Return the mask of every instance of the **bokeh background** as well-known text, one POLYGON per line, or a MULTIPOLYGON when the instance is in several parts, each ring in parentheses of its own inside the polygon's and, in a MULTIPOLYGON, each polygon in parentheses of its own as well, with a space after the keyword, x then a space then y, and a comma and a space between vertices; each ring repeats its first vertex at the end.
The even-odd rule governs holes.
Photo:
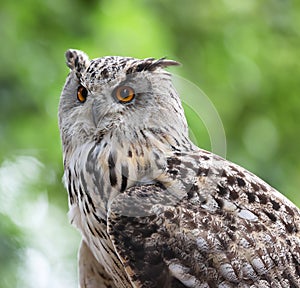
MULTIPOLYGON (((23 287, 77 287, 76 255, 80 235, 67 223, 67 195, 61 182, 63 172, 61 150, 57 120, 57 108, 60 92, 68 71, 65 65, 64 52, 69 48, 83 49, 93 58, 106 55, 119 55, 139 57, 167 57, 179 61, 184 65, 171 71, 197 84, 209 97, 219 114, 225 130, 227 143, 227 159, 242 165, 261 177, 300 206, 300 126, 300 2, 289 0, 221 0, 217 1, 193 0, 182 1, 176 0, 109 0, 95 1, 28 0, 18 1, 2 0, 0 4, 0 36, 1 42, 0 65, 0 270, 0 288, 23 287)), ((210 151, 209 135, 196 122, 197 118, 186 106, 189 121, 199 145, 210 151)))

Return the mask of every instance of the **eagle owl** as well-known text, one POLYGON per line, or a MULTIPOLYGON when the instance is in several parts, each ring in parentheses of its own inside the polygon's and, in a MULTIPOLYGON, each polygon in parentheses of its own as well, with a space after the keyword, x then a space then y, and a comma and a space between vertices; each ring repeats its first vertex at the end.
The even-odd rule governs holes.
POLYGON ((82 241, 79 253, 79 279, 81 287, 270 287, 300 287, 300 210, 281 194, 250 172, 220 157, 195 146, 189 139, 187 124, 179 97, 172 83, 170 74, 163 68, 179 63, 165 59, 138 59, 127 57, 104 57, 90 60, 83 51, 69 49, 66 53, 67 65, 70 71, 61 95, 59 107, 59 125, 63 149, 64 179, 68 193, 70 222, 79 229, 82 235, 82 241))

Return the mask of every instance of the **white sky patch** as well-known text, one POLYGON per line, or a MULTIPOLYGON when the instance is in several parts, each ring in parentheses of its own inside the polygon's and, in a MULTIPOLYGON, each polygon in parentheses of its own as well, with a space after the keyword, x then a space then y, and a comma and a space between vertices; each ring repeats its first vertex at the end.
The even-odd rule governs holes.
POLYGON ((40 183, 43 181, 42 174, 45 168, 43 164, 34 157, 30 156, 18 156, 11 160, 4 161, 0 167, 0 212, 8 216, 23 232, 25 236, 26 247, 24 255, 21 259, 19 267, 15 267, 18 274, 19 282, 17 287, 24 288, 77 287, 77 252, 80 240, 79 234, 68 222, 67 211, 63 211, 56 206, 49 203, 47 193, 47 183, 40 183))

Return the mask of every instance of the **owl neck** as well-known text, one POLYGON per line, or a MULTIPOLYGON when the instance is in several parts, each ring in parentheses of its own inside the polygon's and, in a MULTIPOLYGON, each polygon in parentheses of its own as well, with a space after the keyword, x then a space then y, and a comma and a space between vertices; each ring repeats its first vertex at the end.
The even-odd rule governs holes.
POLYGON ((148 128, 144 130, 140 129, 134 130, 133 134, 128 134, 121 129, 108 137, 107 145, 103 151, 109 167, 113 166, 115 170, 112 174, 116 176, 120 192, 132 186, 150 183, 155 183, 158 178, 165 173, 169 157, 182 152, 191 151, 198 148, 194 146, 186 135, 181 134, 171 133, 172 131, 161 128, 148 128))
MULTIPOLYGON (((72 185, 68 183, 71 192, 78 191, 82 191, 85 193, 95 193, 99 202, 93 204, 97 207, 97 214, 105 220, 110 201, 120 193, 133 186, 157 183, 157 182, 164 183, 175 181, 166 174, 169 158, 186 151, 190 151, 195 149, 193 145, 185 135, 178 135, 170 133, 161 129, 148 129, 143 130, 134 130, 134 135, 128 134, 121 130, 117 133, 107 134, 102 138, 100 142, 92 141, 81 146, 71 152, 65 160, 66 169, 70 175, 65 177, 70 179, 75 178, 79 175, 83 187, 76 187, 72 190, 72 185)), ((75 197, 70 194, 69 198, 75 197)))

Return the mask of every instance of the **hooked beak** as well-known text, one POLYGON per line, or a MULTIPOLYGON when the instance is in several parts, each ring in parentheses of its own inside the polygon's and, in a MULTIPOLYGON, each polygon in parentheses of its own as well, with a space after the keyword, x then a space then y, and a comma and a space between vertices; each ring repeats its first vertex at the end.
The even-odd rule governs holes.
POLYGON ((99 119, 100 121, 99 110, 99 103, 96 102, 99 102, 95 100, 92 105, 92 116, 95 127, 98 127, 99 119))

